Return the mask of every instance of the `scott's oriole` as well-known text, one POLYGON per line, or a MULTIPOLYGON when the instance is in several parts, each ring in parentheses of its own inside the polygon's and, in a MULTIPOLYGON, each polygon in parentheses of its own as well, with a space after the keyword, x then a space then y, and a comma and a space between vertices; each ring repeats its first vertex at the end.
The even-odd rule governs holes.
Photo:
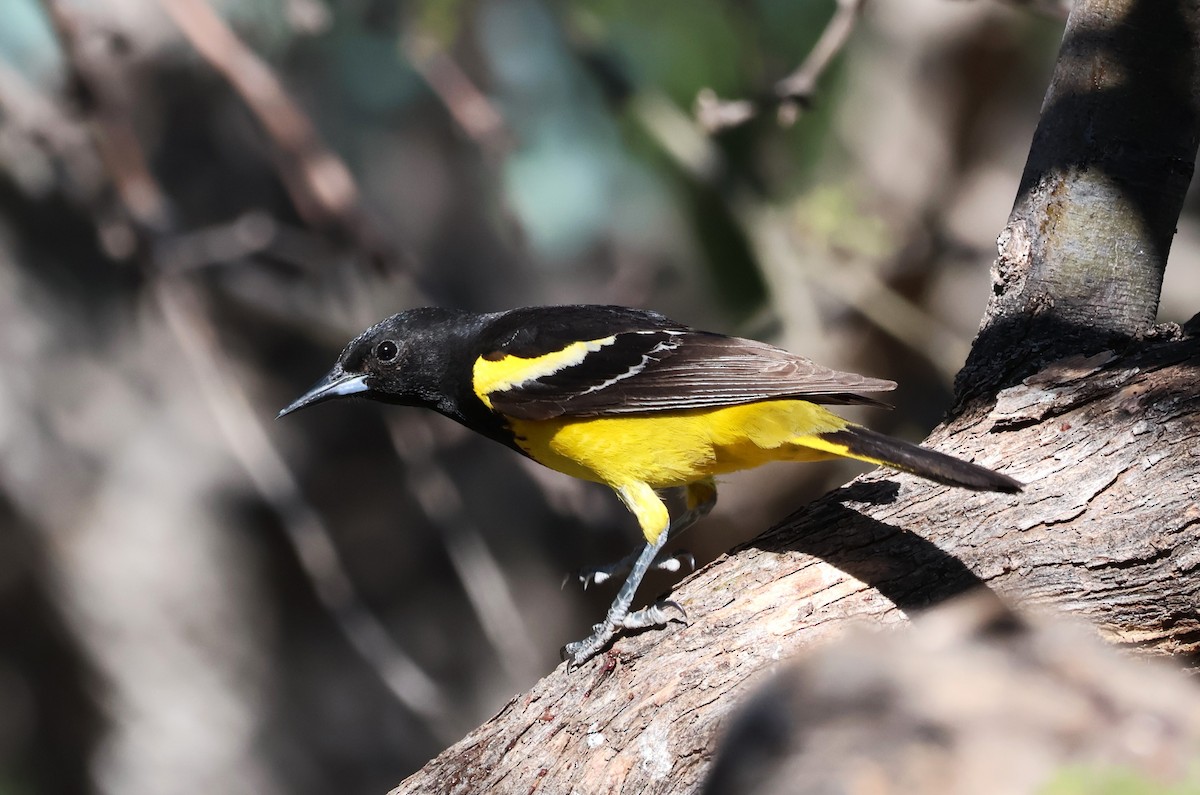
POLYGON ((779 460, 810 461, 846 457, 897 469, 945 484, 979 490, 1015 493, 1022 485, 1004 474, 865 429, 832 413, 822 404, 883 404, 859 394, 894 390, 895 382, 827 369, 802 357, 764 343, 695 330, 653 312, 614 306, 579 305, 525 308, 485 315, 441 308, 412 309, 393 316, 368 329, 347 346, 328 375, 278 416, 336 397, 356 395, 390 403, 430 408, 557 471, 610 486, 639 522, 646 544, 622 564, 631 571, 604 619, 587 639, 566 645, 563 656, 576 666, 604 648, 620 629, 663 625, 678 606, 666 601, 631 613, 635 591, 648 568, 678 561, 658 558, 667 539, 709 511, 716 500, 715 476, 779 460), (663 500, 667 490, 678 490, 686 507, 673 521, 663 500))

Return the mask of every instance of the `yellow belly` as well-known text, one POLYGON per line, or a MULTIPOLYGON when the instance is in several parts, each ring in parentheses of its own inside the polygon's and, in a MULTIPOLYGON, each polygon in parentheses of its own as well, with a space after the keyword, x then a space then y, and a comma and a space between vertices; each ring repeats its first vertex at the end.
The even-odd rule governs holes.
POLYGON ((772 461, 814 461, 835 457, 836 452, 806 446, 805 441, 821 444, 814 436, 844 429, 849 423, 819 405, 799 400, 776 400, 718 409, 706 409, 609 418, 573 418, 544 421, 512 421, 512 428, 519 446, 544 465, 573 476, 614 486, 642 482, 656 489, 679 486, 716 475, 751 468, 772 461))

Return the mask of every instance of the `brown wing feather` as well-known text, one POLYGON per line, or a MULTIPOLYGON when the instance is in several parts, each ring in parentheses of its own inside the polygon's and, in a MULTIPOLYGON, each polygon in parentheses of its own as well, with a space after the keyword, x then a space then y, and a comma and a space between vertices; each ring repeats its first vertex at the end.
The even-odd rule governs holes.
POLYGON ((494 408, 509 416, 525 419, 622 415, 736 405, 770 399, 789 398, 810 400, 817 403, 886 405, 855 393, 889 391, 896 387, 895 382, 828 369, 800 356, 761 342, 702 332, 661 329, 619 333, 612 343, 588 354, 579 364, 489 395, 494 408))

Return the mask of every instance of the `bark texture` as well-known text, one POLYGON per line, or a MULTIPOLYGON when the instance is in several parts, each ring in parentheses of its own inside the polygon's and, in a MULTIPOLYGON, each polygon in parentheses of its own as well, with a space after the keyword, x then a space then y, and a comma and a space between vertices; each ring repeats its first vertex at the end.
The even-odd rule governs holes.
POLYGON ((1200 398, 1194 390, 1200 361, 1200 340, 1185 331, 1167 329, 1136 351, 1065 360, 1001 393, 996 411, 962 418, 936 432, 929 444, 1012 474, 1029 485, 1016 496, 969 493, 882 471, 865 476, 809 506, 758 540, 690 576, 673 594, 693 618, 691 624, 619 639, 611 652, 572 672, 562 666, 393 791, 398 793, 609 792, 682 793, 700 787, 723 723, 750 685, 795 653, 841 633, 858 620, 882 626, 902 624, 910 613, 984 584, 1015 604, 1052 606, 1092 623, 1111 641, 1156 653, 1195 656, 1200 647, 1200 509, 1193 498, 1200 486, 1200 398))

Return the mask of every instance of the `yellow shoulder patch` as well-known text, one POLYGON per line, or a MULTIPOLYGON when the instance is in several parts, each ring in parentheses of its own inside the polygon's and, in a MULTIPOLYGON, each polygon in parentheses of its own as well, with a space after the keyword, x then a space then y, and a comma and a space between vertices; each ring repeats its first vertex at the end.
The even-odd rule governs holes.
POLYGON ((549 375, 582 362, 588 354, 614 342, 615 335, 595 340, 574 342, 559 350, 531 358, 505 356, 495 361, 480 356, 473 365, 473 387, 476 394, 485 405, 491 408, 490 394, 507 390, 549 375))

